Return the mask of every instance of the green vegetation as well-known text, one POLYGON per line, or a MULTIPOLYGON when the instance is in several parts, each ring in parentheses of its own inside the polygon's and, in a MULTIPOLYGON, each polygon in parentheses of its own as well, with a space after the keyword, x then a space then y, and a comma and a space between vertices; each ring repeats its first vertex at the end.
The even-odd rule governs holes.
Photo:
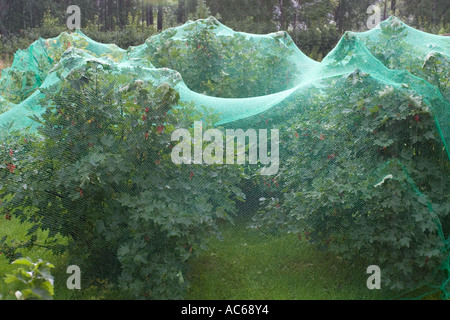
POLYGON ((319 251, 305 240, 301 241, 297 235, 274 235, 260 230, 244 228, 245 224, 237 222, 235 226, 227 226, 223 228, 223 240, 212 239, 208 250, 190 263, 192 268, 189 274, 192 284, 187 293, 186 299, 227 300, 237 299, 242 300, 285 300, 372 299, 379 299, 383 297, 379 291, 371 291, 366 287, 367 276, 366 271, 368 264, 361 263, 357 268, 352 268, 339 257, 329 253, 319 251))
MULTIPOLYGON (((339 299, 382 299, 380 292, 368 290, 366 286, 366 264, 361 263, 359 270, 360 276, 355 275, 355 269, 351 268, 339 258, 329 253, 319 252, 304 240, 300 241, 296 235, 276 235, 245 227, 247 221, 239 220, 233 225, 227 224, 221 225, 222 239, 212 238, 208 240, 208 249, 191 260, 187 278, 191 284, 185 296, 186 299, 203 300, 261 299, 266 300, 339 299)), ((84 300, 115 299, 127 299, 123 292, 106 280, 99 278, 86 283, 82 281, 82 290, 70 290, 65 286, 68 275, 65 270, 69 264, 68 256, 53 254, 50 250, 42 248, 21 251, 24 256, 36 260, 40 258, 55 265, 53 270, 55 291, 54 300, 80 299, 84 300)), ((0 232, 19 241, 26 240, 27 225, 15 218, 0 221, 0 232)), ((4 283, 3 278, 0 282, 0 293, 4 299, 15 299, 14 293, 19 287, 4 283)), ((10 274, 17 268, 0 254, 0 274, 10 274)), ((39 231, 38 243, 44 243, 48 233, 39 231)))
MULTIPOLYGON (((36 234, 37 237, 35 243, 39 246, 32 246, 19 249, 21 255, 13 256, 8 256, 8 249, 18 253, 18 251, 14 248, 17 244, 29 242, 32 237, 27 234, 32 225, 31 223, 20 222, 18 218, 6 216, 6 218, 3 209, 0 221, 0 233, 3 237, 7 237, 8 243, 0 243, 0 273, 1 277, 0 286, 0 295, 5 299, 16 299, 14 295, 15 291, 19 290, 20 286, 12 284, 6 284, 4 280, 7 274, 12 274, 17 268, 12 262, 22 257, 28 257, 35 262, 39 259, 46 261, 50 261, 54 263, 61 262, 61 258, 44 247, 49 234, 39 229, 36 234)), ((58 237, 60 243, 67 242, 60 237, 58 237)))
MULTIPOLYGON (((121 48, 92 41, 83 32, 63 33, 56 38, 35 41, 28 49, 16 52, 14 63, 0 78, 0 218, 0 271, 10 275, 0 289, 4 297, 10 300, 19 289, 22 298, 93 299, 376 299, 412 293, 411 298, 424 298, 423 290, 431 288, 431 298, 450 298, 450 187, 448 51, 450 38, 422 33, 391 17, 369 33, 346 32, 334 49, 322 59, 324 47, 313 46, 310 53, 322 62, 312 60, 295 47, 294 41, 301 38, 296 25, 305 8, 293 0, 294 17, 288 14, 281 0, 275 7, 275 25, 293 30, 257 36, 233 31, 212 17, 161 32, 135 47, 121 48), (260 139, 258 147, 248 146, 249 163, 229 164, 238 157, 223 154, 223 143, 236 147, 236 140, 224 141, 222 131, 229 129, 238 130, 251 141, 270 131, 270 139, 260 139), (382 268, 382 292, 366 289, 366 267, 374 264, 382 268), (65 289, 68 265, 80 266, 83 276, 83 291, 65 289), (277 172, 267 177, 260 171, 269 155, 277 172), (215 133, 201 137, 210 145, 197 148, 199 122, 202 132, 213 128, 215 133), (197 156, 215 152, 215 164, 201 166, 197 156), (184 163, 174 162, 175 140, 183 145, 184 163), (24 269, 14 271, 14 261, 45 277, 37 280, 24 269), (49 286, 47 260, 54 265, 55 288, 49 286), (22 279, 28 287, 44 289, 32 292, 18 285, 22 279)), ((339 11, 335 26, 327 30, 331 38, 353 20, 347 1, 322 1, 320 8, 309 2, 312 12, 301 26, 321 39, 325 19, 319 12, 339 11)), ((126 23, 106 34, 124 31, 124 44, 139 27, 153 34, 154 30, 130 12, 126 23)), ((42 29, 58 32, 59 20, 46 12, 42 29)), ((218 10, 199 0, 194 15, 202 16, 218 10)), ((85 31, 105 33, 97 20, 85 31)), ((433 15, 435 28, 443 16, 433 15)))
MULTIPOLYGON (((151 35, 162 30, 180 25, 188 21, 215 15, 221 22, 235 30, 249 33, 264 34, 284 30, 288 31, 297 45, 305 54, 319 61, 334 47, 346 30, 362 31, 366 29, 366 22, 369 16, 366 11, 370 5, 376 4, 380 7, 381 21, 393 14, 399 17, 415 28, 438 34, 450 33, 449 17, 450 12, 447 8, 447 0, 425 0, 417 1, 395 0, 326 0, 322 1, 304 0, 300 1, 262 0, 164 0, 155 2, 136 0, 73 0, 70 5, 78 5, 82 10, 82 29, 90 38, 103 43, 114 43, 123 48, 141 44, 151 35)), ((40 37, 47 38, 56 36, 67 29, 65 25, 68 17, 66 0, 18 0, 9 4, 5 1, 0 1, 0 56, 7 60, 12 60, 14 52, 18 49, 24 49, 40 37)))
POLYGON ((150 38, 146 43, 146 48, 137 56, 150 61, 157 68, 165 67, 180 72, 184 80, 193 91, 213 96, 227 98, 241 98, 261 96, 279 92, 290 88, 294 85, 295 75, 295 64, 285 58, 293 54, 294 46, 292 41, 283 33, 277 37, 257 41, 248 38, 241 34, 236 34, 232 37, 216 37, 216 31, 220 26, 217 20, 213 18, 208 18, 206 23, 195 22, 182 28, 186 38, 181 39, 174 37, 177 33, 176 29, 167 30, 157 36, 150 38), (268 82, 265 77, 258 77, 262 74, 271 75, 272 81, 268 82), (271 50, 264 50, 266 46, 271 50))
MULTIPOLYGON (((190 128, 193 122, 203 116, 188 105, 180 109, 171 109, 178 103, 179 95, 168 83, 157 84, 143 78, 139 71, 117 74, 107 66, 92 62, 88 62, 72 72, 63 82, 45 90, 46 98, 41 101, 47 107, 39 130, 40 136, 25 143, 22 149, 14 148, 13 155, 5 155, 17 165, 21 159, 20 172, 10 169, 3 190, 14 196, 4 204, 9 211, 27 221, 39 221, 39 225, 50 232, 49 236, 54 237, 59 233, 71 239, 65 249, 70 253, 71 264, 82 266, 86 276, 116 280, 123 291, 136 297, 165 298, 180 298, 185 284, 184 276, 185 262, 204 247, 206 236, 216 233, 216 221, 225 219, 235 212, 232 196, 239 196, 240 190, 235 187, 240 171, 235 167, 216 166, 193 168, 177 166, 170 160, 171 133, 178 128, 190 128), (224 182, 213 178, 221 173, 224 182)), ((210 126, 214 118, 204 118, 210 126)))
POLYGON ((7 284, 16 283, 20 283, 24 288, 15 292, 15 295, 18 300, 52 300, 54 294, 53 281, 53 277, 51 274, 51 269, 55 268, 52 264, 39 259, 37 262, 33 262, 30 258, 20 258, 11 263, 15 265, 23 266, 13 271, 15 272, 6 276, 5 281, 7 284))

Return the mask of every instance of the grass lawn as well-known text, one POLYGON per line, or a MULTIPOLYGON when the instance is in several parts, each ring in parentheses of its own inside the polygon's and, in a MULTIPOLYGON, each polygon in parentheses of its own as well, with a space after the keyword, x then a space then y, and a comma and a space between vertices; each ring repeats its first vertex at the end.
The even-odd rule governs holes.
POLYGON ((226 300, 234 299, 253 300, 294 300, 317 299, 381 299, 381 293, 367 289, 366 283, 367 277, 366 273, 367 265, 363 265, 356 270, 352 270, 338 258, 324 252, 319 252, 309 244, 300 240, 294 235, 275 236, 252 229, 247 229, 240 224, 234 226, 226 227, 223 232, 223 241, 212 239, 209 250, 191 262, 191 287, 188 292, 187 299, 226 300))
MULTIPOLYGON (((352 271, 338 258, 324 252, 317 252, 312 246, 292 235, 277 236, 246 228, 237 222, 234 226, 229 225, 223 228, 223 241, 211 239, 209 250, 191 261, 189 275, 191 285, 185 299, 200 300, 230 300, 234 299, 285 300, 323 299, 380 299, 380 292, 371 291, 366 288, 366 265, 352 271)), ((23 251, 24 256, 37 260, 39 258, 52 262, 55 266, 54 272, 55 280, 55 299, 65 300, 84 299, 124 299, 120 292, 110 288, 107 282, 100 281, 96 284, 88 287, 82 285, 82 290, 69 290, 64 286, 68 276, 65 272, 68 265, 68 258, 64 256, 57 256, 48 250, 41 248, 23 251)), ((27 225, 22 224, 16 219, 6 220, 1 215, 0 224, 0 235, 20 241, 26 239, 27 225)), ((0 293, 4 299, 15 299, 13 295, 16 289, 0 280, 0 293)), ((0 278, 15 269, 4 256, 0 254, 0 278)), ((41 244, 47 236, 46 232, 39 232, 38 240, 41 244)))

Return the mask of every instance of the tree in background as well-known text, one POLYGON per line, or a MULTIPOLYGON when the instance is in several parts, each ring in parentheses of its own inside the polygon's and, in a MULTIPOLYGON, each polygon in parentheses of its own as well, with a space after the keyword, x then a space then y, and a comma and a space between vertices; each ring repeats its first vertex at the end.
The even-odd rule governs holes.
POLYGON ((4 0, 0 0, 0 34, 4 34, 6 33, 6 29, 4 24, 4 20, 6 16, 6 14, 9 8, 9 4, 8 1, 4 0))
POLYGON ((437 31, 443 27, 447 27, 450 20, 450 3, 446 0, 301 0, 158 0, 7 0, 0 0, 0 30, 2 34, 15 33, 40 26, 44 13, 49 10, 54 16, 63 21, 67 18, 66 10, 69 5, 78 5, 83 10, 82 23, 84 25, 98 16, 99 27, 102 31, 125 27, 129 14, 140 17, 140 21, 148 26, 153 25, 156 13, 158 20, 158 29, 162 30, 165 26, 163 22, 173 20, 178 24, 184 23, 191 17, 200 14, 203 18, 210 13, 215 16, 219 14, 222 22, 233 27, 241 27, 244 31, 258 33, 265 33, 277 30, 306 29, 335 24, 340 34, 347 30, 352 30, 356 31, 364 29, 367 18, 367 8, 371 5, 376 4, 380 5, 383 20, 391 14, 395 14, 417 28, 437 31))
POLYGON ((192 20, 197 19, 204 19, 208 18, 211 14, 211 12, 206 2, 206 0, 197 0, 197 5, 196 10, 190 17, 192 20))
POLYGON ((408 1, 394 1, 397 15, 404 18, 405 22, 413 26, 421 28, 426 31, 436 33, 442 28, 447 30, 450 22, 450 2, 447 0, 410 0, 408 1))
MULTIPOLYGON (((149 36, 156 23, 156 31, 182 24, 191 19, 205 18, 212 14, 223 23, 234 30, 252 33, 265 34, 281 30, 287 30, 301 50, 315 59, 319 60, 335 46, 345 31, 365 31, 368 17, 367 8, 374 4, 379 6, 382 20, 394 14, 411 26, 432 33, 450 33, 450 3, 446 0, 244 0, 81 0, 0 0, 0 31, 2 35, 18 34, 22 37, 27 34, 26 30, 42 27, 44 14, 49 11, 63 27, 67 18, 66 8, 70 5, 78 5, 82 10, 82 26, 89 26, 90 31, 94 25, 99 32, 123 32, 130 38, 130 29, 149 36)), ((119 43, 123 46, 140 44, 132 41, 141 41, 141 36, 119 43)), ((109 38, 102 35, 96 39, 100 41, 109 38)), ((43 34, 52 33, 39 30, 43 34)))

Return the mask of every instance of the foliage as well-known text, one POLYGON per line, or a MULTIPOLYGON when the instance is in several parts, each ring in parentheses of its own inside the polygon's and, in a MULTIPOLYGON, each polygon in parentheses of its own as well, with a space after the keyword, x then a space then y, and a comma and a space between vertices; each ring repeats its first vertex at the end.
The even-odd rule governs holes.
MULTIPOLYGON (((0 241, 0 254, 4 255, 6 259, 7 259, 11 262, 12 262, 17 259, 22 257, 22 254, 20 253, 20 249, 33 247, 36 241, 37 237, 38 236, 34 235, 29 240, 20 242, 18 243, 14 240, 7 241, 7 236, 3 237, 0 241)), ((10 214, 6 214, 5 219, 11 219, 11 215, 10 214)))
POLYGON ((148 38, 156 33, 154 26, 142 26, 139 21, 140 17, 137 15, 132 15, 130 12, 127 17, 126 24, 122 27, 106 32, 102 31, 101 27, 99 28, 98 16, 95 16, 93 20, 88 22, 85 28, 82 29, 85 34, 95 41, 102 43, 113 43, 121 48, 126 49, 130 47, 139 45, 145 42, 147 38, 148 38))
POLYGON ((65 31, 67 32, 66 27, 63 23, 62 24, 58 18, 53 16, 50 10, 47 10, 44 14, 42 20, 42 24, 40 28, 40 36, 44 38, 48 38, 51 37, 56 34, 57 35, 65 31))
MULTIPOLYGON (((157 32, 153 26, 145 27, 139 24, 139 16, 129 13, 124 25, 108 32, 102 31, 99 25, 98 16, 94 16, 92 20, 86 21, 82 29, 85 34, 95 41, 106 44, 113 43, 122 48, 126 49, 132 46, 136 46, 144 43, 146 39, 157 32)), ((46 12, 41 26, 24 30, 20 33, 7 34, 0 37, 0 58, 10 62, 13 58, 17 50, 28 48, 32 43, 41 38, 47 39, 59 36, 61 33, 70 31, 63 24, 49 12, 46 12)))
POLYGON ((219 26, 214 18, 210 18, 204 23, 195 23, 185 28, 186 40, 173 39, 175 30, 167 30, 157 37, 149 38, 145 55, 155 67, 165 67, 179 71, 187 85, 194 91, 213 96, 231 98, 240 98, 265 95, 281 91, 290 88, 294 82, 294 75, 290 66, 290 62, 286 59, 292 52, 291 46, 292 42, 286 38, 284 33, 260 42, 250 40, 242 34, 236 34, 232 37, 218 37, 215 32, 219 26), (263 74, 271 75, 270 79, 259 76, 263 74), (272 50, 260 50, 266 46, 272 50))
POLYGON ((270 114, 271 120, 286 124, 280 131, 284 157, 281 161, 285 166, 273 180, 263 182, 273 194, 264 201, 265 209, 255 216, 253 227, 266 227, 270 230, 294 233, 316 245, 319 249, 332 251, 349 261, 357 261, 362 257, 382 267, 384 286, 394 290, 410 289, 419 283, 433 283, 441 274, 435 272, 441 268, 448 270, 448 250, 446 237, 449 233, 449 164, 428 105, 407 88, 387 88, 366 74, 356 71, 349 76, 334 80, 328 80, 326 93, 316 89, 309 89, 308 93, 293 99, 289 108, 270 114))
POLYGON ((428 82, 436 85, 439 89, 444 98, 450 101, 450 60, 443 55, 435 52, 430 54, 425 58, 425 62, 422 66, 422 70, 424 77, 428 82))
POLYGON ((195 12, 190 15, 190 20, 204 19, 208 18, 211 14, 209 7, 207 5, 206 0, 197 0, 197 7, 195 12))
MULTIPOLYGON (((232 29, 237 31, 244 32, 252 34, 266 34, 271 33, 277 30, 275 23, 271 20, 263 21, 258 21, 257 17, 251 16, 247 16, 242 20, 236 19, 230 20, 226 20, 226 25, 232 29)), ((220 16, 220 12, 213 16, 215 16, 218 20, 223 21, 220 16)))
POLYGON ((445 26, 449 26, 448 22, 450 18, 450 12, 448 9, 448 2, 445 0, 431 0, 419 1, 416 0, 412 1, 402 1, 398 6, 398 11, 397 16, 406 17, 411 20, 409 23, 414 26, 432 33, 437 33, 440 27, 441 23, 445 26))
POLYGON ((50 263, 45 261, 39 260, 35 262, 28 258, 21 258, 13 262, 12 264, 24 266, 14 271, 14 273, 6 275, 5 281, 7 284, 16 283, 20 283, 24 285, 25 289, 16 292, 15 295, 18 300, 52 300, 54 295, 53 282, 53 277, 50 270, 55 267, 50 263))
POLYGON ((375 41, 365 40, 366 45, 373 55, 387 67, 391 69, 406 70, 419 77, 438 87, 442 95, 450 102, 449 68, 448 67, 450 63, 448 55, 439 52, 440 48, 436 51, 432 51, 425 57, 423 51, 406 40, 408 36, 407 25, 401 25, 399 20, 392 20, 392 22, 381 25, 382 32, 379 40, 375 41))
POLYGON ((311 58, 317 61, 321 61, 334 47, 339 40, 339 34, 334 26, 325 27, 320 27, 303 30, 298 30, 289 32, 301 51, 308 55, 311 58))
POLYGON ((0 94, 7 100, 12 103, 17 104, 23 101, 33 94, 41 84, 39 75, 32 70, 23 70, 10 68, 7 72, 7 76, 2 77, 0 81, 0 94))
POLYGON ((391 69, 401 69, 413 72, 419 68, 417 67, 423 63, 419 49, 409 44, 404 41, 408 35, 407 26, 397 25, 397 21, 393 21, 393 24, 386 24, 381 27, 383 31, 381 34, 382 39, 376 41, 378 42, 376 43, 367 42, 367 46, 374 56, 379 60, 387 67, 391 69), (386 46, 380 46, 379 41, 381 40, 381 42, 386 44, 386 46))
POLYGON ((73 47, 81 49, 87 48, 88 43, 84 38, 77 36, 72 36, 67 33, 63 33, 56 38, 46 40, 40 39, 32 44, 27 50, 19 51, 15 54, 15 60, 13 65, 8 69, 4 71, 4 75, 0 80, 0 94, 9 101, 16 104, 22 102, 33 94, 43 83, 48 73, 55 64, 58 63, 62 56, 68 48, 73 47), (34 58, 30 62, 30 55, 34 58))
POLYGON ((273 18, 274 7, 277 1, 269 0, 270 1, 251 0, 247 1, 233 0, 216 1, 212 0, 207 0, 207 4, 213 16, 219 17, 221 22, 235 30, 244 32, 262 34, 270 33, 278 30, 273 18))
POLYGON ((6 100, 2 97, 0 95, 0 114, 9 110, 10 110, 11 106, 11 104, 6 100))
POLYGON ((71 72, 60 86, 45 90, 46 97, 42 102, 47 109, 39 132, 43 137, 30 142, 32 151, 27 152, 20 170, 7 173, 17 175, 17 181, 4 186, 6 194, 11 194, 15 197, 5 204, 6 208, 16 208, 13 214, 30 221, 38 221, 41 228, 49 230, 50 238, 59 233, 72 239, 67 247, 72 263, 80 266, 87 277, 116 279, 121 289, 135 298, 166 299, 180 298, 187 283, 185 279, 186 261, 204 249, 209 235, 218 235, 216 220, 228 220, 235 209, 232 197, 241 192, 235 187, 241 174, 232 167, 216 166, 207 167, 199 166, 193 168, 175 165, 171 160, 171 133, 178 128, 191 128, 194 121, 203 117, 207 127, 215 118, 200 114, 189 105, 173 108, 178 102, 179 94, 166 83, 158 85, 142 79, 142 68, 124 74, 92 61, 71 72))
MULTIPOLYGON (((433 284, 448 275, 450 218, 449 166, 435 116, 447 106, 433 86, 411 77, 408 72, 390 73, 383 68, 376 78, 357 70, 349 75, 315 81, 315 87, 305 86, 290 97, 290 105, 271 109, 263 127, 267 128, 269 121, 282 125, 283 166, 278 177, 262 178, 255 175, 241 182, 241 171, 251 172, 251 168, 175 166, 170 160, 171 146, 170 134, 178 128, 191 128, 194 121, 202 118, 207 128, 218 119, 199 112, 193 105, 181 103, 173 85, 147 79, 160 79, 160 71, 173 81, 178 75, 170 70, 147 70, 132 67, 124 73, 121 68, 91 61, 71 71, 63 83, 42 91, 47 97, 40 102, 47 110, 42 119, 34 119, 41 124, 40 137, 18 139, 15 146, 4 145, 0 166, 2 178, 0 190, 11 197, 4 206, 8 212, 50 230, 52 237, 59 233, 72 239, 67 249, 73 262, 82 266, 90 276, 117 280, 120 287, 134 297, 160 299, 181 297, 186 284, 186 261, 205 247, 208 235, 218 235, 217 222, 235 212, 233 198, 243 198, 238 184, 253 193, 251 185, 254 181, 261 193, 262 208, 251 227, 294 233, 323 250, 329 250, 353 263, 361 257, 383 267, 383 284, 394 290, 412 289, 417 284, 433 284), (421 96, 407 84, 411 78, 419 92, 435 91, 433 97, 421 96), (388 81, 386 74, 398 77, 388 81)), ((156 66, 179 70, 192 90, 220 97, 236 97, 263 96, 293 86, 293 73, 288 59, 291 43, 283 32, 251 40, 243 34, 222 38, 215 33, 220 26, 214 18, 204 21, 192 23, 180 30, 169 30, 148 40, 141 58, 145 57, 156 66), (273 49, 270 55, 264 50, 268 45, 273 49)), ((448 60, 444 54, 432 53, 424 58, 414 46, 407 43, 401 24, 396 28, 382 26, 385 46, 368 43, 368 47, 383 64, 392 69, 405 69, 436 85, 444 97, 448 98, 448 60)), ((37 74, 18 73, 14 78, 14 69, 11 74, 23 98, 30 94, 38 82, 37 74)), ((340 70, 344 56, 349 66, 360 58, 346 44, 333 53, 338 59, 327 67, 340 70)), ((321 36, 322 30, 308 29, 312 39, 321 36)), ((50 51, 51 57, 58 61, 64 51, 50 51)), ((321 58, 320 50, 314 44, 310 54, 321 58)), ((255 125, 261 124, 254 117, 240 122, 255 125)), ((9 257, 15 258, 16 247, 8 246, 9 257)), ((136 20, 131 20, 130 31, 137 27, 136 20)), ((337 31, 329 28, 330 36, 337 31)), ((372 58, 365 50, 365 58, 372 58)))
MULTIPOLYGON (((69 14, 66 12, 69 5, 66 1, 58 0, 42 0, 38 1, 30 0, 23 0, 12 2, 4 1, 0 2, 0 17, 2 17, 0 25, 2 34, 12 34, 29 29, 38 28, 43 27, 47 13, 51 13, 52 19, 47 19, 47 23, 53 21, 51 24, 64 28, 69 14)), ((128 15, 131 14, 134 16, 141 15, 141 2, 136 0, 101 0, 97 1, 85 0, 74 0, 69 4, 79 6, 82 11, 81 19, 82 26, 86 26, 88 21, 92 21, 95 15, 101 16, 100 23, 103 31, 114 29, 114 22, 119 29, 126 25, 128 15)))
MULTIPOLYGON (((362 31, 366 30, 366 22, 369 16, 366 11, 370 5, 379 4, 384 19, 384 4, 379 1, 359 1, 353 0, 327 1, 298 1, 224 0, 220 1, 210 0, 180 0, 163 2, 164 27, 171 27, 199 17, 206 18, 209 12, 234 30, 252 33, 265 34, 281 30, 288 30, 299 48, 314 59, 320 60, 331 50, 345 30, 362 31), (283 22, 280 16, 283 11, 283 22), (329 34, 326 29, 332 30, 329 34)), ((153 22, 156 3, 147 2, 144 7, 140 1, 108 0, 93 1, 85 0, 77 0, 70 3, 82 7, 82 28, 92 39, 104 43, 114 43, 123 48, 143 43, 150 36, 156 32, 153 22)), ((0 39, 0 53, 9 60, 17 48, 25 48, 40 36, 44 38, 54 37, 65 30, 67 2, 43 0, 38 3, 31 0, 23 0, 10 5, 0 2, 0 27, 2 35, 0 39)), ((407 21, 409 25, 429 32, 442 34, 449 30, 448 17, 450 11, 445 9, 446 0, 437 0, 409 1, 387 1, 386 18, 393 14, 407 21)))

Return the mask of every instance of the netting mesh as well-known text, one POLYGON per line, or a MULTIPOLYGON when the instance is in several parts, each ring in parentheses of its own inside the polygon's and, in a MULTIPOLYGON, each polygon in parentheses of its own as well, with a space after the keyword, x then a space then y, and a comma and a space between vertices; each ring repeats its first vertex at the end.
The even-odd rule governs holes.
MULTIPOLYGON (((279 169, 270 177, 260 175, 261 163, 234 165, 253 182, 246 196, 256 192, 257 209, 245 204, 241 210, 253 212, 250 227, 306 235, 313 245, 327 249, 351 261, 368 259, 383 269, 383 285, 398 295, 426 286, 448 298, 450 293, 449 152, 450 130, 449 67, 450 38, 423 33, 406 25, 393 16, 372 30, 362 33, 347 32, 333 50, 319 63, 302 54, 285 32, 257 35, 235 32, 212 18, 191 22, 149 38, 145 44, 127 50, 94 42, 79 31, 47 40, 39 39, 26 50, 17 51, 11 68, 2 71, 0 82, 0 121, 5 142, 18 129, 22 135, 44 136, 46 152, 53 150, 55 159, 67 159, 67 166, 57 163, 53 176, 60 190, 52 190, 63 203, 56 205, 47 197, 38 200, 39 192, 12 191, 11 205, 37 208, 44 226, 74 238, 84 237, 94 244, 89 248, 78 247, 77 253, 93 250, 100 261, 94 259, 90 268, 101 269, 102 259, 118 260, 118 274, 124 289, 145 292, 148 286, 153 298, 174 297, 157 286, 168 281, 167 274, 181 287, 184 272, 182 263, 192 250, 186 250, 186 243, 197 243, 195 229, 185 219, 200 212, 195 223, 205 230, 210 227, 207 213, 224 210, 219 204, 229 198, 221 188, 204 199, 201 193, 212 193, 204 184, 214 178, 234 189, 235 173, 224 173, 222 167, 178 165, 171 174, 157 171, 161 162, 171 162, 166 145, 171 145, 170 134, 159 139, 146 155, 159 185, 141 189, 135 187, 145 178, 134 171, 125 171, 126 181, 116 181, 109 174, 92 176, 104 169, 105 157, 117 163, 119 149, 143 137, 114 130, 126 124, 135 129, 142 124, 132 117, 135 112, 129 91, 138 92, 133 102, 157 113, 142 117, 152 123, 143 131, 146 140, 153 134, 160 136, 177 128, 195 129, 193 118, 180 120, 186 107, 212 128, 229 129, 279 130, 279 169), (125 245, 104 231, 116 234, 123 224, 133 234, 152 233, 145 236, 154 239, 150 245, 122 235, 125 245), (97 215, 94 226, 83 228, 66 216, 74 206, 83 215, 97 215), (78 180, 68 176, 68 168, 79 166, 85 154, 93 168, 77 171, 78 180), (121 205, 138 217, 130 227, 119 216, 121 205), (89 104, 103 112, 103 126, 92 127, 100 116, 90 109, 89 104), (80 84, 87 76, 110 83, 100 88, 90 80, 80 84), (125 145, 112 143, 107 137, 121 135, 125 145), (67 146, 59 154, 49 139, 67 146), (172 110, 163 108, 171 98, 178 95, 172 110), (62 102, 75 107, 67 117, 62 102), (92 146, 77 150, 76 139, 92 146), (101 197, 108 192, 118 198, 110 202, 101 197), (154 99, 149 102, 142 97, 142 87, 154 99), (183 188, 175 186, 176 177, 187 176, 181 183, 183 188), (83 126, 70 129, 84 117, 88 120, 83 126), (101 142, 105 148, 100 151, 91 147, 101 142), (121 122, 113 122, 114 114, 123 116, 121 122), (115 111, 104 111, 107 101, 115 111), (64 178, 71 182, 71 190, 62 182, 64 178), (94 98, 85 102, 87 91, 94 98), (53 96, 63 91, 70 96, 53 96), (151 282, 134 282, 137 277, 151 282), (181 122, 165 118, 169 114, 181 122), (132 264, 137 261, 143 264, 139 268, 132 264), (182 260, 174 253, 183 252, 182 260), (152 104, 159 100, 162 108, 152 104), (203 179, 193 182, 198 174, 203 179), (103 242, 109 243, 105 252, 103 242), (167 91, 172 87, 177 94, 167 91)), ((44 185, 50 178, 41 176, 47 168, 36 166, 44 185)), ((4 172, 18 174, 6 161, 4 172)), ((122 159, 143 167, 131 155, 122 159)), ((17 178, 4 178, 13 186, 17 178)), ((412 297, 423 296, 415 290, 412 297)))

